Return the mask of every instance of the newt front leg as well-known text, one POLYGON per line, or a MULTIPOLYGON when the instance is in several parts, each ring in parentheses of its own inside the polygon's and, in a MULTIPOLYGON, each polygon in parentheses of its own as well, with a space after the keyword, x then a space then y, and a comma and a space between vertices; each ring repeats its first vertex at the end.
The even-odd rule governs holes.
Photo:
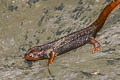
POLYGON ((53 63, 53 59, 54 60, 56 56, 56 52, 52 51, 50 54, 50 59, 49 57, 48 65, 53 63))

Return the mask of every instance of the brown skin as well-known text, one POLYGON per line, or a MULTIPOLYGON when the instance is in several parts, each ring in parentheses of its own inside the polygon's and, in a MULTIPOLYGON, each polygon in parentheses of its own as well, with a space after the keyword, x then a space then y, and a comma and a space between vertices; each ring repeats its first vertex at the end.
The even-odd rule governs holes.
POLYGON ((43 45, 37 46, 34 47, 29 49, 26 53, 24 58, 26 59, 24 60, 33 61, 44 59, 47 59, 45 58, 49 59, 48 62, 48 66, 50 63, 51 65, 53 61, 55 57, 56 56, 72 50, 82 46, 86 44, 87 43, 89 43, 93 45, 95 47, 93 48, 92 49, 92 53, 94 53, 96 51, 100 50, 100 46, 101 47, 99 43, 94 38, 96 37, 97 31, 98 33, 103 26, 108 16, 114 9, 115 8, 120 4, 120 0, 115 0, 113 1, 107 5, 101 13, 97 20, 91 24, 91 25, 86 28, 83 29, 79 31, 73 32, 75 33, 68 34, 68 35, 63 37, 59 39, 43 45))

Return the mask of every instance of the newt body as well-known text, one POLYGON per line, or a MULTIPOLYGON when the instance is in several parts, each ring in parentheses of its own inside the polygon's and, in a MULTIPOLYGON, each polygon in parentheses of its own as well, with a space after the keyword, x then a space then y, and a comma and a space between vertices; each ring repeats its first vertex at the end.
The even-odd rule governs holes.
POLYGON ((55 57, 56 56, 64 53, 77 48, 86 44, 86 43, 90 43, 93 44, 94 48, 92 48, 92 52, 98 51, 100 48, 100 44, 93 38, 95 38, 98 31, 100 31, 100 30, 103 26, 108 16, 115 7, 120 4, 120 0, 115 0, 113 1, 106 6, 103 11, 95 22, 94 22, 89 26, 88 27, 78 31, 72 33, 59 39, 43 45, 33 47, 28 50, 25 55, 25 59, 29 61, 34 61, 42 59, 47 59, 45 58, 49 59, 48 64, 52 64, 53 61, 55 57))

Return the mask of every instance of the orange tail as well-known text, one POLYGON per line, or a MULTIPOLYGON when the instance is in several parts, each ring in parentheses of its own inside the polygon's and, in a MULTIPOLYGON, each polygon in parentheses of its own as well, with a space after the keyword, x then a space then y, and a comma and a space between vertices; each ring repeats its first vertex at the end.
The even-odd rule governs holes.
POLYGON ((115 0, 113 1, 107 5, 101 13, 98 18, 93 24, 94 25, 98 28, 97 29, 95 34, 96 36, 96 34, 103 26, 107 18, 112 11, 120 4, 120 0, 115 0))

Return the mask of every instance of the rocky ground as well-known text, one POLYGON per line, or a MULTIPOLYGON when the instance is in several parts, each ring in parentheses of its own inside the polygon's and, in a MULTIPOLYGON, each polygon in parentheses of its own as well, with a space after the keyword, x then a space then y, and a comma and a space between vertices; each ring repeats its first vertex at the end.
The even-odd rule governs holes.
POLYGON ((55 0, 0 0, 0 80, 119 80, 120 78, 120 7, 117 7, 108 18, 105 24, 103 29, 99 32, 96 39, 101 43, 102 47, 101 51, 97 52, 95 53, 97 54, 91 54, 90 50, 92 46, 88 44, 82 47, 59 56, 57 56, 53 64, 49 66, 49 71, 46 66, 47 64, 47 60, 42 60, 34 62, 30 62, 24 61, 24 55, 27 50, 31 47, 49 42, 55 40, 72 32, 79 30, 88 26, 95 20, 103 9, 110 1, 111 0, 55 0))

